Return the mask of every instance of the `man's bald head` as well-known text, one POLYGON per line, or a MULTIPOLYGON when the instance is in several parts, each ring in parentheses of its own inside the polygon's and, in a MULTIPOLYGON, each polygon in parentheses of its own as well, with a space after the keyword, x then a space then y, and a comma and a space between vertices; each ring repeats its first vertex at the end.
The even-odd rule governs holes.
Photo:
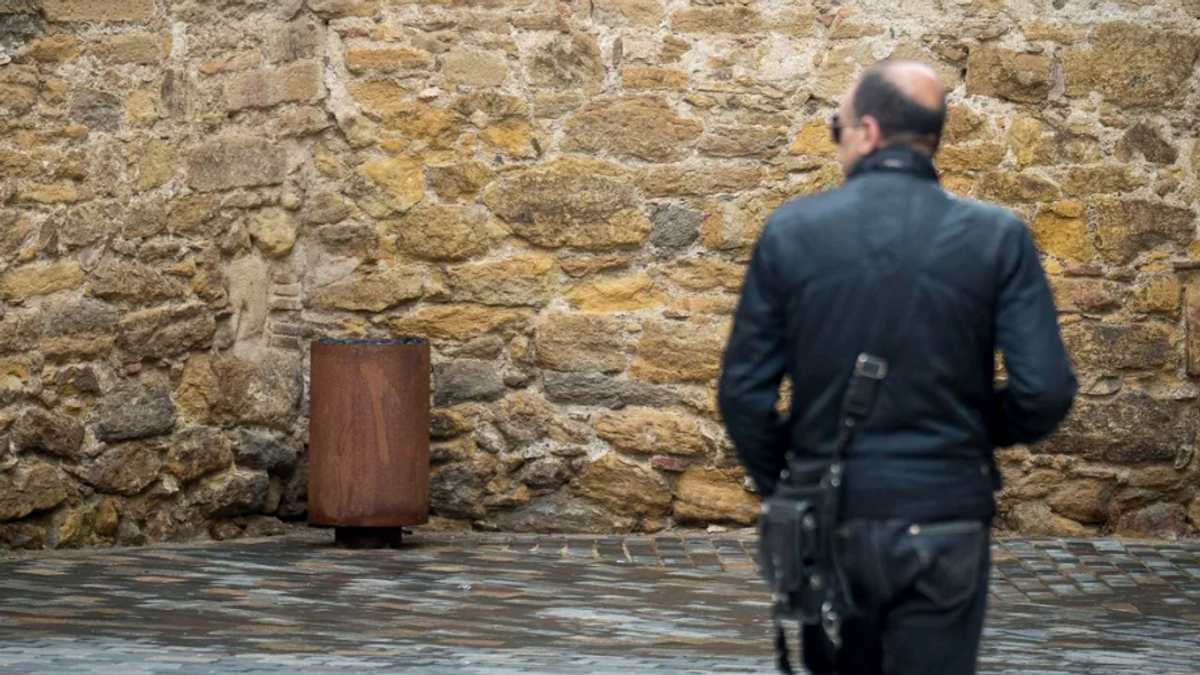
POLYGON ((913 102, 932 110, 945 107, 945 90, 932 69, 921 63, 910 61, 897 60, 880 62, 865 71, 860 82, 875 74, 894 87, 913 102))
POLYGON ((895 145, 905 145, 931 156, 937 151, 946 117, 945 90, 933 70, 920 63, 898 60, 881 62, 867 69, 844 97, 839 113, 841 127, 845 129, 857 129, 858 133, 847 133, 847 142, 838 149, 844 170, 860 157, 880 148, 895 145))

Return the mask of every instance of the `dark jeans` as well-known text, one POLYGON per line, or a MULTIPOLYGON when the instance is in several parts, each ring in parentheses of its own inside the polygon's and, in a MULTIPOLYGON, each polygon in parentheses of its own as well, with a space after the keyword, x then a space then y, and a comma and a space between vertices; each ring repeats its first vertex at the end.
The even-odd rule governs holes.
POLYGON ((838 652, 839 675, 974 675, 978 652, 987 603, 987 588, 990 571, 990 534, 988 521, 971 520, 914 526, 902 521, 850 520, 837 530, 841 558, 860 614, 843 625, 843 648, 838 652))

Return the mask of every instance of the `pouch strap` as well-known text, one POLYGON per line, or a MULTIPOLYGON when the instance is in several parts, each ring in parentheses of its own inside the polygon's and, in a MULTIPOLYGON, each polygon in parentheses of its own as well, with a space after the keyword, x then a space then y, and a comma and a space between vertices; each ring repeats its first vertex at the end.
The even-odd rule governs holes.
POLYGON ((795 675, 791 661, 790 650, 788 646, 785 629, 782 622, 776 619, 775 624, 775 658, 777 670, 785 675, 795 675))

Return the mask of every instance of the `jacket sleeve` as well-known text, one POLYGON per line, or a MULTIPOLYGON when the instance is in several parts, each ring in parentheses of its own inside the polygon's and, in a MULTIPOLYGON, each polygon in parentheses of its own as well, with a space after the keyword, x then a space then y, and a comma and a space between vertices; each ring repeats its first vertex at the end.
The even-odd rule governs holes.
POLYGON ((788 425, 776 410, 780 394, 780 386, 787 364, 785 345, 786 330, 784 292, 779 286, 771 253, 779 249, 769 243, 778 232, 769 222, 756 248, 747 272, 732 331, 724 356, 718 392, 718 402, 722 416, 739 457, 762 495, 771 495, 784 465, 788 438, 788 425))
POLYGON ((995 392, 992 427, 992 443, 999 447, 1036 442, 1053 432, 1070 411, 1078 389, 1078 384, 1060 334, 1056 308, 1031 235, 1023 223, 1015 222, 1007 230, 994 322, 996 343, 1003 355, 1009 383, 995 392))

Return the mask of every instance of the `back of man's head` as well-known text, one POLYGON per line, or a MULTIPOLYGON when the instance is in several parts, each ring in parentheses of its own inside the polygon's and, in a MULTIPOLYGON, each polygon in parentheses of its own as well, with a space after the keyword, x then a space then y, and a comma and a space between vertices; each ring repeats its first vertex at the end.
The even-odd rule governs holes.
POLYGON ((905 61, 883 61, 865 71, 854 91, 853 102, 854 113, 859 119, 869 116, 877 120, 885 142, 889 145, 908 145, 932 155, 937 152, 946 118, 945 91, 932 70, 921 64, 905 61))

